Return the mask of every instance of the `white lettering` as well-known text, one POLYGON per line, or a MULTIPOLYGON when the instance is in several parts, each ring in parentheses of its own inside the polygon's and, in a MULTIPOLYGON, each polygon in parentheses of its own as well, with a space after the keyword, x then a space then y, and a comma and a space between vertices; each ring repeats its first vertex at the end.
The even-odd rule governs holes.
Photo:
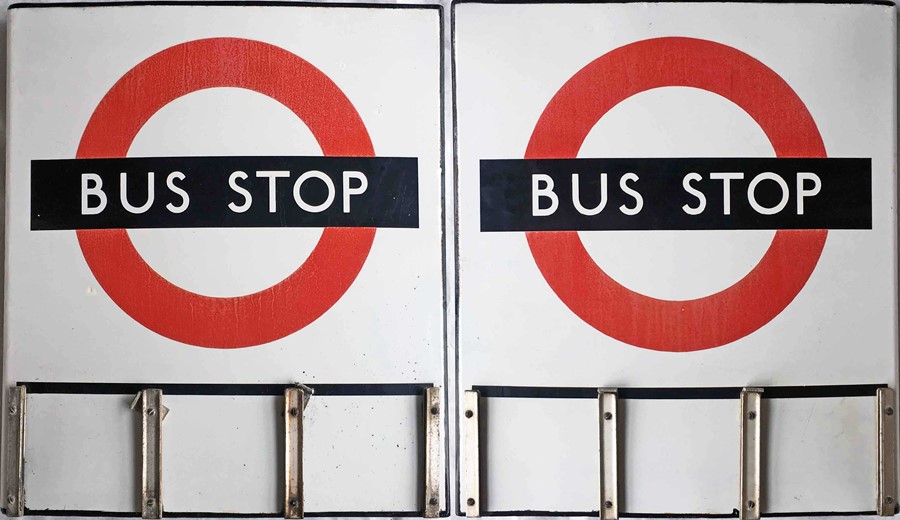
POLYGON ((301 175, 294 184, 293 191, 294 198, 298 206, 305 211, 312 213, 318 213, 323 211, 331 205, 335 197, 335 187, 333 181, 325 173, 315 170, 311 170, 301 175), (300 189, 303 183, 310 178, 315 178, 324 182, 328 190, 328 195, 323 203, 316 205, 311 205, 304 201, 300 193, 300 189))
POLYGON ((343 171, 343 213, 350 213, 350 197, 353 195, 358 195, 362 194, 367 190, 368 184, 367 178, 364 173, 357 171, 343 171), (360 184, 357 188, 350 188, 350 179, 355 179, 359 180, 360 184))
POLYGON ((147 189, 148 193, 146 202, 140 206, 134 206, 128 201, 127 194, 127 172, 121 172, 120 177, 120 197, 123 207, 129 212, 133 214, 141 214, 146 212, 153 204, 155 195, 154 182, 154 172, 148 172, 147 177, 147 189))
POLYGON ((167 178, 167 187, 174 193, 180 196, 182 200, 182 202, 178 207, 170 203, 165 206, 170 212, 178 214, 182 213, 187 210, 190 202, 189 194, 183 189, 174 184, 174 179, 184 180, 186 177, 182 172, 174 171, 167 178))
POLYGON ((554 192, 554 181, 548 174, 532 174, 532 212, 533 216, 548 216, 553 214, 557 209, 559 205, 559 198, 554 192), (540 200, 542 197, 550 199, 550 204, 548 208, 540 208, 540 200), (543 187, 540 186, 543 182, 543 187))
POLYGON ((630 208, 623 204, 619 208, 623 214, 632 216, 637 214, 643 209, 643 198, 640 193, 626 185, 629 181, 634 182, 639 181, 639 176, 630 172, 623 175, 620 179, 620 188, 625 194, 630 196, 635 199, 634 207, 630 208))
POLYGON ((101 213, 107 205, 108 200, 106 195, 102 188, 103 184, 102 179, 98 174, 92 173, 83 173, 81 177, 81 215, 95 215, 101 213), (91 195, 99 199, 99 204, 96 206, 89 205, 91 195))
POLYGON ((772 215, 778 213, 787 205, 789 198, 789 189, 787 183, 777 174, 770 172, 764 172, 754 177, 748 187, 748 200, 752 208, 762 215, 772 215), (755 197, 755 191, 758 185, 765 180, 769 180, 774 181, 778 184, 782 191, 782 199, 777 205, 771 208, 767 208, 759 204, 755 197))
POLYGON ((275 213, 277 208, 276 205, 276 193, 277 195, 276 182, 276 178, 285 178, 290 176, 290 171, 256 171, 256 176, 259 178, 269 178, 269 213, 275 213))
POLYGON ((581 202, 580 197, 579 174, 575 172, 572 176, 572 194, 573 204, 578 212, 583 215, 592 216, 599 214, 605 207, 607 203, 607 173, 600 173, 600 201, 598 205, 593 208, 585 208, 581 202))

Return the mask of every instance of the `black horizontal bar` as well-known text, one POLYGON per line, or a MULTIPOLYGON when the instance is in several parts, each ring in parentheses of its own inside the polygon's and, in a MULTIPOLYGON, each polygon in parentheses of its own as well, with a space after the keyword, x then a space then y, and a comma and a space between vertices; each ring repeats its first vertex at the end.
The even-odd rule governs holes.
MULTIPOLYGON (((124 518, 141 518, 141 512, 119 512, 84 510, 55 510, 51 509, 37 510, 25 508, 25 516, 89 517, 124 518)), ((330 517, 334 518, 371 517, 383 518, 392 517, 421 517, 424 513, 420 511, 345 511, 341 512, 305 512, 304 517, 330 517)), ((164 511, 164 516, 168 518, 283 518, 283 513, 232 513, 210 512, 178 512, 164 511)), ((448 516, 445 512, 441 512, 442 517, 448 516)))
MULTIPOLYGON (((74 517, 96 517, 119 518, 141 518, 141 512, 116 512, 88 510, 49 510, 40 510, 30 509, 26 507, 24 511, 24 516, 51 516, 74 517)), ((3 509, 3 513, 6 514, 6 509, 3 509)))
POLYGON ((739 518, 739 513, 736 509, 731 513, 619 513, 619 517, 624 518, 739 518))
MULTIPOLYGON (((544 517, 582 517, 599 518, 599 511, 565 512, 567 511, 546 511, 520 510, 518 511, 495 511, 481 512, 481 516, 497 517, 514 516, 533 517, 537 516, 544 517)), ((738 512, 728 513, 625 513, 619 512, 619 518, 738 518, 738 512)))
POLYGON ((524 510, 515 510, 511 511, 481 511, 480 516, 485 517, 515 516, 526 517, 532 517, 536 516, 545 517, 599 517, 599 511, 587 512, 548 511, 524 510))
POLYGON ((773 518, 780 517, 825 517, 848 516, 874 516, 878 513, 873 510, 871 511, 840 511, 834 512, 828 511, 798 512, 766 513, 762 513, 761 516, 773 518))
MULTIPOLYGON (((599 517, 599 511, 584 511, 578 512, 556 511, 515 510, 511 511, 482 511, 480 516, 487 517, 567 517, 571 518, 580 517, 588 517, 595 518, 599 517)), ((619 512, 619 518, 645 518, 649 519, 664 518, 672 519, 685 518, 738 518, 739 514, 736 510, 731 513, 629 513, 619 512)), ((877 511, 831 511, 829 512, 794 512, 772 513, 761 513, 762 517, 778 518, 785 517, 833 517, 856 516, 875 516, 877 511)))
MULTIPOLYGON (((739 398, 742 387, 625 387, 617 389, 618 396, 623 399, 735 399, 739 398)), ((862 397, 875 396, 878 388, 886 387, 886 384, 858 384, 854 385, 769 386, 763 386, 762 398, 816 398, 839 397, 862 397)), ((598 387, 536 387, 514 386, 472 386, 473 390, 479 391, 482 397, 493 398, 597 399, 598 387)))
MULTIPOLYGON (((275 155, 264 156, 191 156, 49 159, 31 160, 31 231, 103 229, 243 228, 278 228, 363 227, 415 229, 419 227, 418 159, 414 157, 366 157, 275 155), (275 189, 275 174, 283 176, 281 189, 275 189)), ((852 194, 869 178, 862 172, 849 171, 845 176, 857 180, 842 184, 828 181, 835 167, 816 170, 828 190, 821 200, 833 201, 833 193, 846 193, 844 200, 863 199, 852 194)), ((829 215, 846 215, 849 211, 836 203, 831 205, 829 215)), ((810 217, 820 216, 821 202, 806 208, 810 217)), ((832 161, 852 161, 848 159, 822 159, 832 161)))
MULTIPOLYGON (((293 384, 197 384, 167 383, 98 383, 76 382, 20 382, 19 385, 25 385, 27 393, 40 394, 114 394, 131 395, 148 388, 159 388, 167 395, 212 395, 235 396, 270 396, 283 395, 285 389, 294 386, 293 384)), ((306 385, 312 388, 315 396, 412 396, 423 395, 426 388, 430 388, 432 385, 421 383, 355 384, 313 384, 306 385)))
MULTIPOLYGON (((648 0, 564 0, 560 1, 544 0, 452 0, 453 5, 473 3, 478 4, 498 4, 502 5, 511 4, 519 5, 546 4, 564 5, 569 4, 615 4, 646 3, 648 0)), ((835 5, 877 5, 893 7, 895 3, 890 0, 727 0, 728 3, 747 4, 796 4, 807 5, 812 4, 835 5)), ((722 3, 726 0, 692 0, 693 3, 722 3)), ((678 3, 684 0, 658 0, 653 3, 678 3)))
POLYGON ((441 5, 414 4, 394 4, 371 2, 352 3, 348 2, 328 2, 277 0, 199 0, 180 1, 176 0, 131 0, 122 2, 108 1, 59 2, 36 3, 32 2, 19 2, 9 5, 8 9, 41 8, 74 8, 97 7, 144 6, 208 6, 212 7, 233 6, 291 7, 328 7, 351 8, 381 8, 443 10, 441 5))
MULTIPOLYGON (((533 159, 481 159, 480 164, 480 231, 487 232, 816 229, 847 229, 864 230, 872 228, 872 160, 867 158, 672 157, 533 159), (746 196, 723 196, 717 172, 733 172, 732 193, 746 191, 746 196)), ((226 165, 238 160, 236 169, 251 171, 256 164, 289 164, 278 169, 300 170, 310 158, 244 158, 146 159, 32 161, 32 229, 65 229, 79 225, 97 225, 113 218, 128 223, 193 223, 189 210, 176 216, 158 205, 143 215, 131 215, 125 202, 98 215, 83 216, 81 199, 86 172, 95 172, 109 192, 115 193, 121 171, 139 172, 183 169, 188 176, 183 185, 209 177, 205 164, 221 177, 232 175, 226 165), (202 176, 192 176, 196 164, 204 165, 202 176)), ((386 188, 358 197, 361 212, 333 217, 334 205, 314 217, 292 209, 290 198, 282 204, 291 225, 328 218, 341 222, 364 218, 365 210, 395 190, 406 201, 405 191, 393 188, 398 179, 412 178, 411 161, 398 158, 360 160, 358 170, 375 179, 371 161, 391 165, 384 175, 386 188)), ((238 216, 214 203, 235 196, 221 181, 208 189, 220 188, 208 202, 198 196, 196 219, 222 220, 227 228, 237 222, 263 222, 274 218, 257 205, 253 214, 238 216)), ((335 185, 342 186, 340 169, 321 159, 321 169, 338 179, 335 185)), ((157 198, 168 196, 176 204, 182 201, 174 192, 168 192, 157 177, 157 198)), ((257 181, 255 185, 260 197, 264 196, 265 183, 257 181)), ((394 222, 390 214, 383 222, 394 222)))

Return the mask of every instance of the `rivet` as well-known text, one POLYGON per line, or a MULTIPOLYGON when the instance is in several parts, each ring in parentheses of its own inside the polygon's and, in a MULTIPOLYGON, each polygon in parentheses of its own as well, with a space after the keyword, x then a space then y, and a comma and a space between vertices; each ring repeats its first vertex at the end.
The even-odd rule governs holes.
POLYGON ((439 407, 435 406, 430 409, 430 411, 432 415, 438 415, 440 410, 439 411, 439 407))
POLYGON ((291 498, 289 501, 289 507, 292 508, 297 508, 299 505, 299 501, 295 498, 291 498))
POLYGON ((887 415, 889 416, 893 415, 894 411, 893 407, 889 406, 885 409, 886 416, 887 415))
POLYGON ((472 418, 474 415, 473 411, 469 410, 466 410, 465 415, 466 418, 472 418))

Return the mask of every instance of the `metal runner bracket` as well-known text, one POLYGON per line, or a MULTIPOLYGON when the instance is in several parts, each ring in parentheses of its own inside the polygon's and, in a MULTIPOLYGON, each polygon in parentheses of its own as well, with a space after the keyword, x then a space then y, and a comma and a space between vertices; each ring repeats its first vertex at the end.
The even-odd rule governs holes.
POLYGON ((138 393, 131 407, 141 412, 141 428, 142 432, 141 441, 142 468, 141 503, 142 519, 158 519, 162 517, 163 510, 162 499, 162 422, 168 412, 167 408, 162 404, 163 393, 161 389, 145 389, 138 393))
POLYGON ((464 448, 465 496, 465 517, 477 517, 481 515, 480 479, 479 408, 480 395, 478 391, 470 390, 464 392, 462 427, 464 439, 464 448))
POLYGON ((304 518, 303 470, 303 412, 312 393, 311 389, 303 385, 286 388, 284 392, 284 418, 285 436, 284 441, 285 464, 284 519, 297 519, 304 518))
POLYGON ((25 386, 17 386, 12 388, 10 392, 7 412, 8 418, 6 433, 7 437, 6 478, 7 491, 6 498, 6 514, 10 517, 24 516, 24 463, 26 390, 25 386))
POLYGON ((877 514, 881 516, 894 516, 897 512, 897 463, 896 450, 897 434, 894 390, 886 387, 877 389, 876 399, 878 408, 877 413, 878 445, 877 450, 877 465, 878 469, 877 480, 877 514))
POLYGON ((436 518, 440 516, 442 497, 442 468, 441 445, 442 404, 440 387, 432 387, 425 389, 425 487, 424 491, 425 507, 424 518, 436 518))
POLYGON ((762 388, 748 388, 742 390, 740 398, 741 403, 740 442, 740 520, 758 520, 760 516, 761 456, 761 400, 762 388))
POLYGON ((598 388, 599 420, 600 488, 600 519, 605 520, 616 520, 618 516, 618 503, 617 442, 617 421, 618 417, 617 406, 618 395, 616 389, 608 388, 598 388))

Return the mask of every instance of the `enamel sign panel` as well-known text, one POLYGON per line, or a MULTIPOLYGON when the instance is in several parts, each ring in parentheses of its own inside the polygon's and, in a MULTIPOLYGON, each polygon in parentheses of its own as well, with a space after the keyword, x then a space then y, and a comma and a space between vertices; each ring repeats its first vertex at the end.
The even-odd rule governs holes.
MULTIPOLYGON (((888 5, 677 3, 459 3, 454 6, 455 107, 457 111, 459 340, 458 391, 479 390, 488 420, 481 514, 530 511, 595 515, 604 506, 598 502, 597 387, 617 388, 629 415, 620 421, 626 469, 619 479, 620 512, 729 514, 738 507, 738 392, 748 386, 771 388, 764 403, 799 403, 799 415, 825 408, 838 425, 866 425, 860 434, 837 434, 841 453, 867 453, 842 466, 828 464, 804 487, 781 474, 761 512, 866 511, 875 507, 875 388, 897 383, 896 140, 896 11, 888 5), (553 435, 565 437, 541 463, 520 461, 510 455, 553 435), (546 417, 532 438, 513 417, 546 417), (654 430, 672 435, 665 451, 652 450, 654 430), (580 483, 564 490, 551 485, 560 474, 580 483), (853 484, 837 487, 825 474, 853 484), (675 475, 654 468, 678 468, 675 475)), ((770 460, 791 460, 801 452, 784 442, 771 447, 770 460)), ((795 439, 804 435, 794 424, 765 434, 795 439)), ((827 441, 807 436, 812 452, 828 453, 827 441)), ((813 454, 803 468, 822 462, 813 454)))
POLYGON ((298 379, 333 383, 410 382, 439 383, 442 379, 441 129, 439 16, 435 9, 404 8, 130 7, 12 9, 7 308, 8 375, 13 381, 198 382, 269 382, 298 379))
POLYGON ((423 498, 419 456, 424 440, 419 428, 425 388, 445 386, 441 9, 437 6, 269 5, 27 5, 10 10, 4 391, 18 384, 27 387, 31 428, 25 442, 27 509, 141 513, 141 459, 132 452, 141 434, 128 403, 141 388, 161 388, 166 408, 162 496, 150 496, 153 507, 171 512, 271 514, 303 505, 284 496, 284 455, 279 458, 283 387, 302 383, 315 393, 304 415, 308 448, 305 453, 307 512, 405 514, 446 508, 443 499, 423 498), (52 417, 90 438, 60 451, 55 429, 39 427, 52 417), (339 490, 355 487, 359 500, 349 500, 339 490), (203 431, 219 421, 213 441, 203 431), (364 468, 383 467, 380 476, 364 468))

